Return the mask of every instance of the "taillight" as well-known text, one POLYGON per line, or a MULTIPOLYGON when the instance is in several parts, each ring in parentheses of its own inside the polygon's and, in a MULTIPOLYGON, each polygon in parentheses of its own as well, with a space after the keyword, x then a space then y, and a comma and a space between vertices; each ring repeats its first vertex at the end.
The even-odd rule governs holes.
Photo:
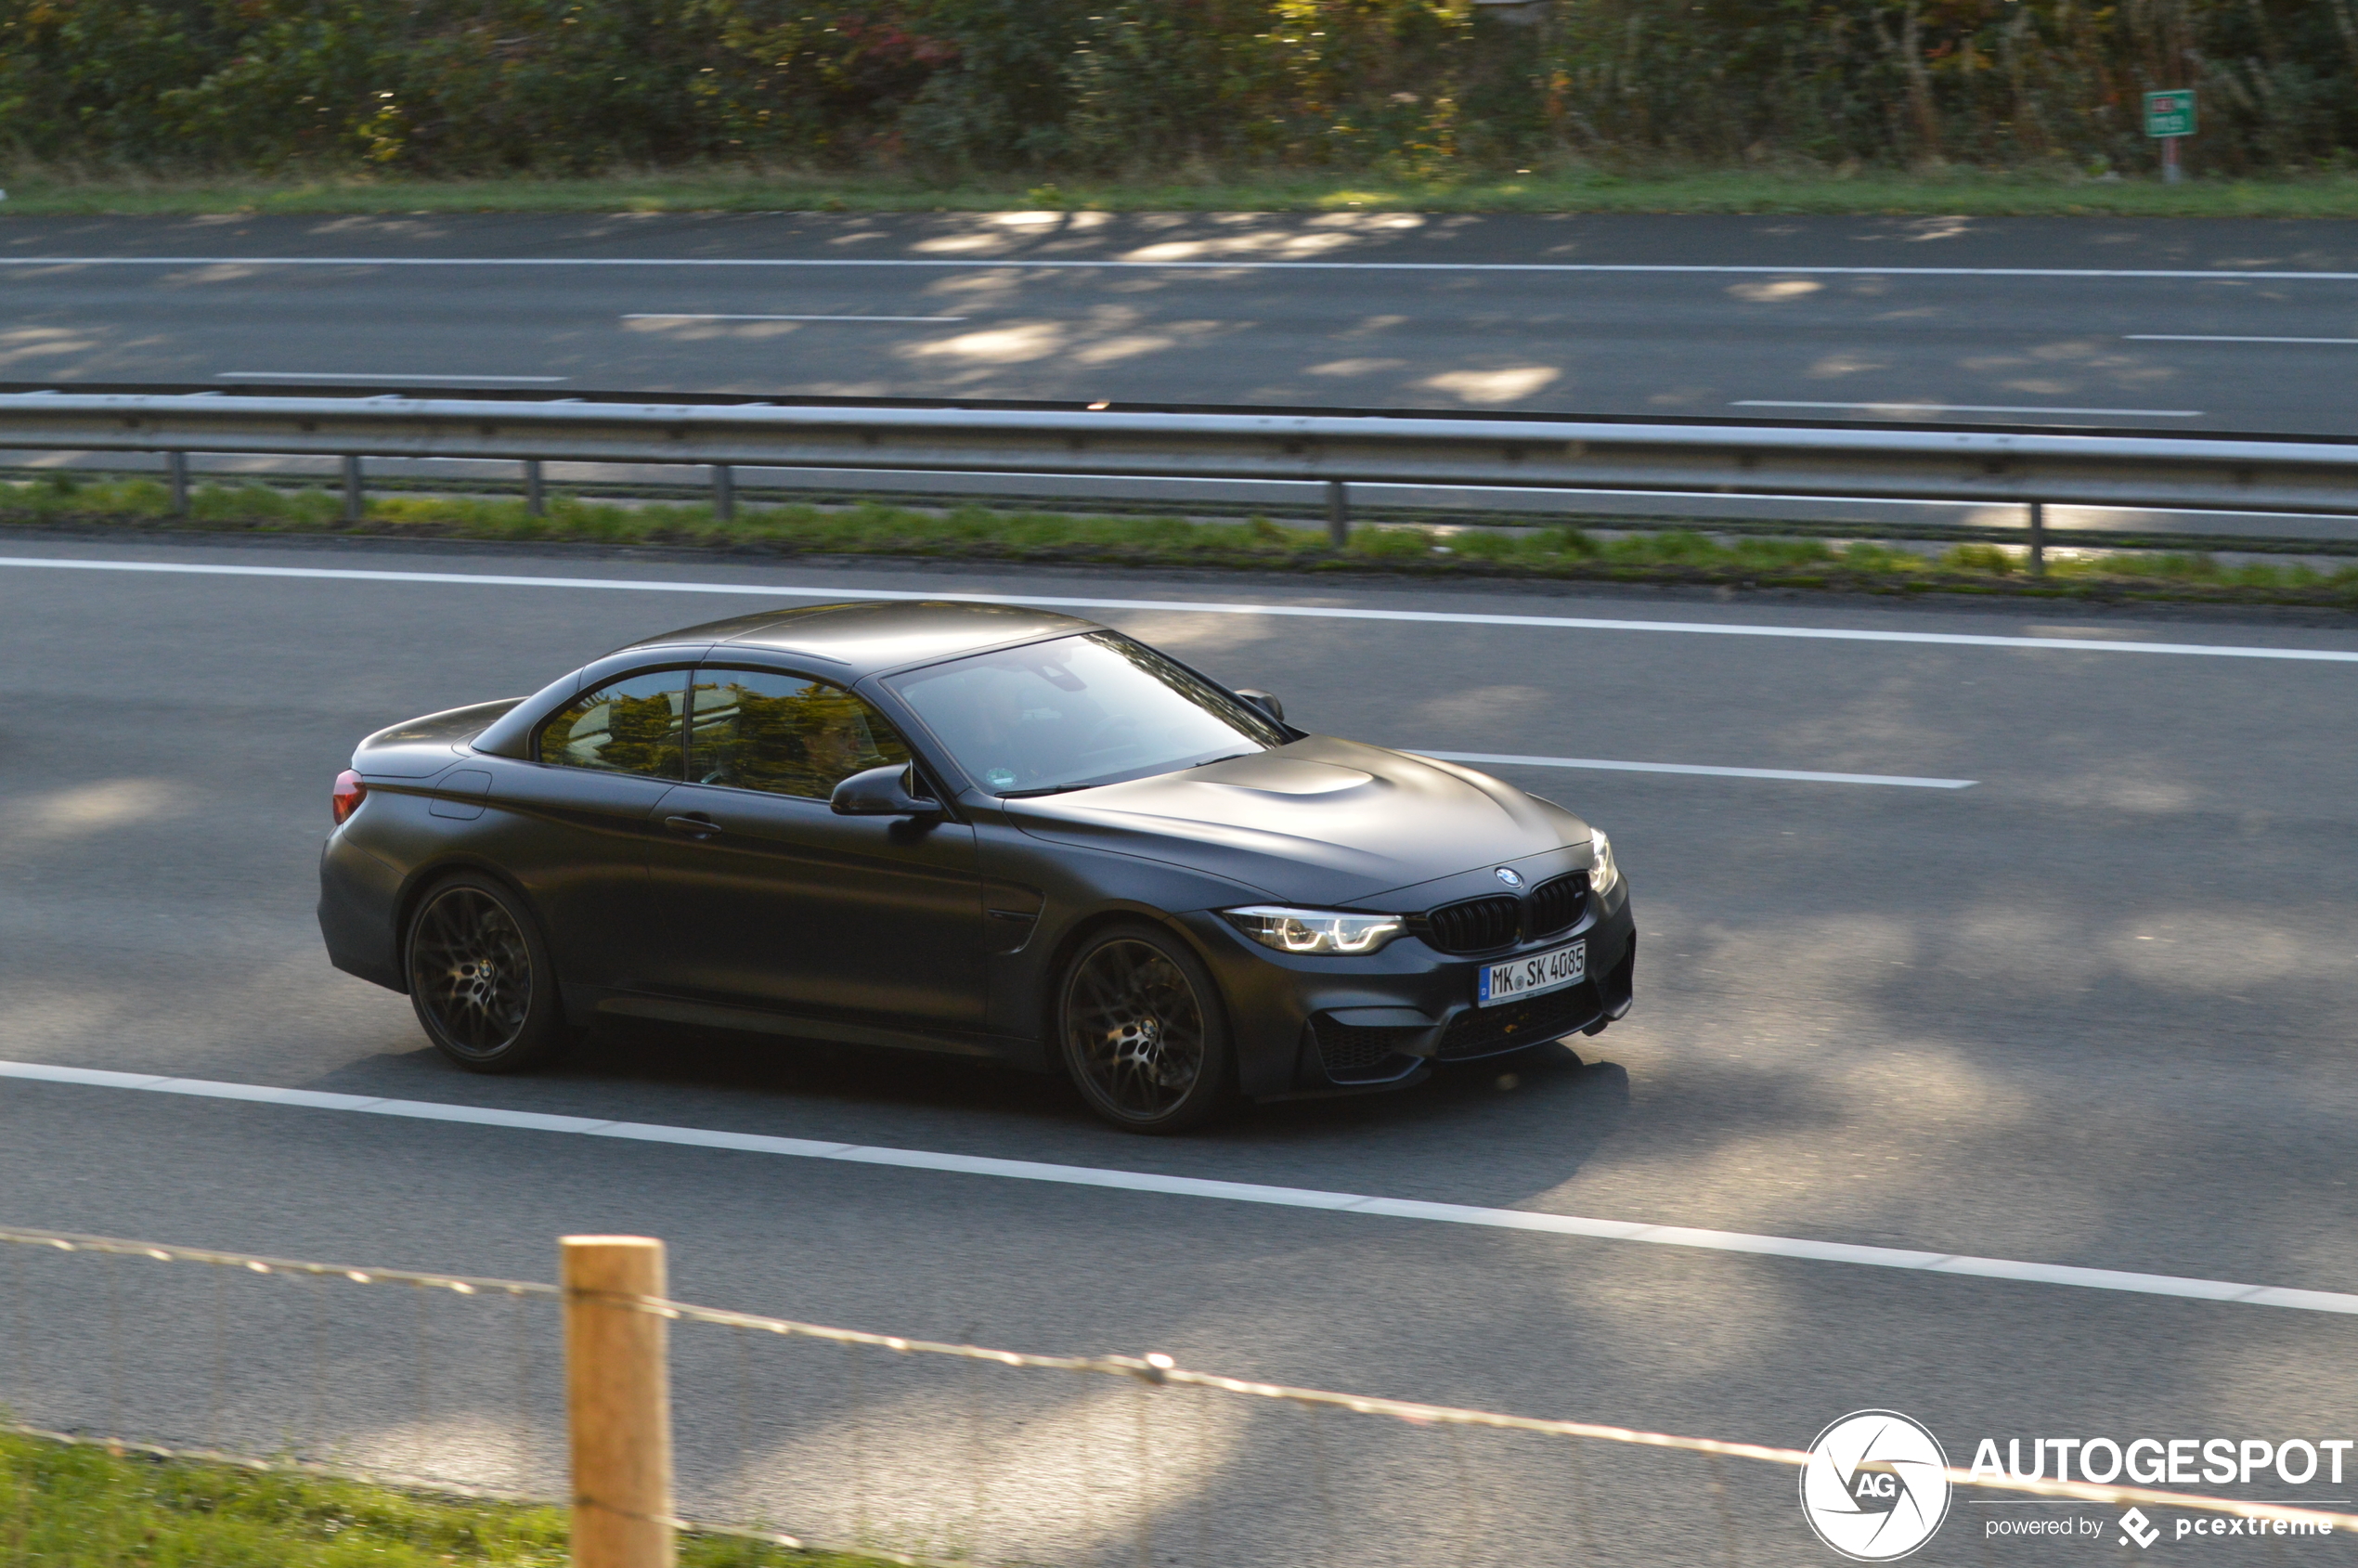
POLYGON ((340 825, 349 818, 365 797, 367 789, 356 771, 347 769, 337 776, 331 793, 331 806, 335 823, 340 825))

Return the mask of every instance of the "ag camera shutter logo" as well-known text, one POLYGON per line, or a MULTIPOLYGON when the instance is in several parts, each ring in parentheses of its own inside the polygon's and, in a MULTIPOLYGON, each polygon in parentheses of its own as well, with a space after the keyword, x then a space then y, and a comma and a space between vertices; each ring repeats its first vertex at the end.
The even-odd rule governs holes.
POLYGON ((1944 1520, 1952 1497, 1945 1453, 1930 1431, 1906 1415, 1885 1410, 1864 1410, 1846 1416, 1828 1426, 1812 1443, 1799 1485, 1805 1517, 1819 1538, 1840 1555, 1857 1562, 1882 1562, 1904 1558, 1930 1539, 1944 1520))

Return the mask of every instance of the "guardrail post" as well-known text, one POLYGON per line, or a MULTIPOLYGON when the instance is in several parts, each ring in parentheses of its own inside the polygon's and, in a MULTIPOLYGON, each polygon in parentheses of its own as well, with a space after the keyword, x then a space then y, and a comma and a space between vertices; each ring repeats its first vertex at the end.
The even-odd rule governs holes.
POLYGON ((733 521, 735 514, 735 494, 732 467, 724 464, 712 466, 712 505, 717 519, 722 522, 733 521))
POLYGON ((572 1545, 574 1568, 673 1568, 674 1555, 666 1318, 615 1298, 664 1296, 666 1289, 664 1243, 654 1238, 615 1236, 574 1236, 562 1238, 567 1392, 572 1471, 572 1545))
POLYGON ((189 510, 188 488, 188 460, 187 453, 175 450, 167 454, 167 465, 170 503, 169 515, 175 519, 187 519, 189 510))
POLYGON ((363 486, 361 458, 356 454, 343 457, 343 520, 349 523, 356 523, 363 520, 365 513, 365 498, 363 486))
POLYGON ((541 460, 525 460, 524 473, 525 491, 525 506, 528 515, 544 516, 546 508, 543 472, 541 460))
POLYGON ((2042 577, 2045 572, 2045 525, 2043 501, 2034 500, 2029 503, 2028 521, 2028 564, 2030 575, 2042 577))
POLYGON ((1351 526, 1347 485, 1343 480, 1329 480, 1327 486, 1327 520, 1330 545, 1338 551, 1348 546, 1351 526))

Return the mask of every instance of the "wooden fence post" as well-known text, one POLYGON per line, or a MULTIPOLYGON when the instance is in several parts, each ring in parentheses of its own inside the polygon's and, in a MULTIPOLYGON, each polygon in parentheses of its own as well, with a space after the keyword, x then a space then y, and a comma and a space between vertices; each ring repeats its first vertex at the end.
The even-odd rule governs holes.
POLYGON ((577 1568, 673 1568, 672 1474, 665 1317, 614 1302, 614 1296, 664 1297, 666 1290, 664 1246, 659 1239, 615 1236, 575 1236, 562 1238, 573 1510, 573 1560, 577 1568))

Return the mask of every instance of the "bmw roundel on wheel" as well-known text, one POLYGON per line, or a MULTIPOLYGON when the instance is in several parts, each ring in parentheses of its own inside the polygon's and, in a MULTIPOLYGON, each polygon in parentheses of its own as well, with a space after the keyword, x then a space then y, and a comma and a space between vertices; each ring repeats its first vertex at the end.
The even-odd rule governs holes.
POLYGON ((1224 687, 1147 645, 1085 620, 1006 604, 851 602, 754 614, 649 638, 560 678, 534 695, 426 715, 369 735, 334 784, 318 917, 336 966, 409 995, 427 1037, 460 1067, 508 1072, 544 1059, 601 1015, 1003 1059, 1067 1076, 1094 1110, 1118 1127, 1158 1134, 1196 1126, 1233 1095, 1269 1098, 1406 1086, 1445 1062, 1490 1056, 1600 1030, 1631 1006, 1635 942, 1629 894, 1606 836, 1563 809, 1467 767, 1293 729, 1273 695, 1224 687))

